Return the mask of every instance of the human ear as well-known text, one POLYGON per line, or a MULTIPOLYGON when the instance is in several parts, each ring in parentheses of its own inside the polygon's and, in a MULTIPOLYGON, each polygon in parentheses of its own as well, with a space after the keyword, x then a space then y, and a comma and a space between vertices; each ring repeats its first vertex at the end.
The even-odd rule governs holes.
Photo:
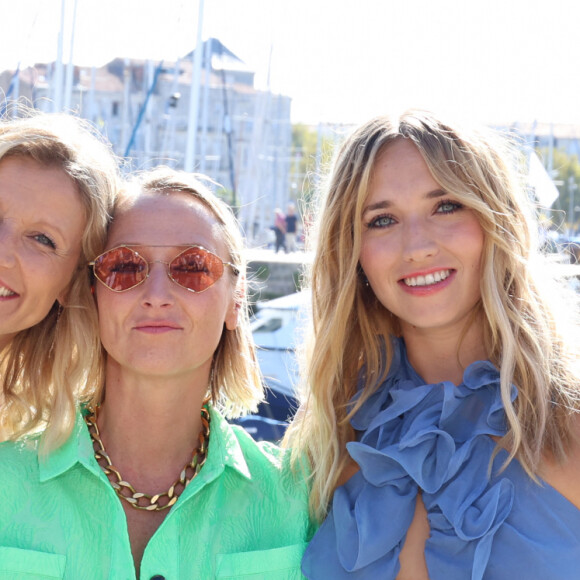
POLYGON ((236 287, 226 314, 225 323, 227 330, 234 330, 237 328, 240 310, 242 306, 242 298, 246 289, 246 283, 245 276, 241 275, 236 287))

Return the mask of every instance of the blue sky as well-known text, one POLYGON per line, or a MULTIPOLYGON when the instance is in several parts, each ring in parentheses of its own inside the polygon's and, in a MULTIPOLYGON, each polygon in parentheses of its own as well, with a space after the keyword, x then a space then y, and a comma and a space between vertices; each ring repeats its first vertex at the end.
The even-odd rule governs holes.
MULTIPOLYGON (((534 0, 348 0, 205 0, 203 37, 215 36, 257 71, 257 86, 265 87, 270 53, 270 88, 293 97, 293 121, 357 124, 374 115, 418 105, 483 123, 543 121, 580 123, 580 43, 577 39, 580 5, 573 0, 555 0, 541 2, 534 0)), ((101 64, 116 56, 175 59, 193 49, 196 39, 198 4, 195 0, 78 0, 74 56, 79 65, 101 64)), ((28 62, 53 60, 56 56, 61 0, 1 0, 3 17, 0 21, 0 69, 15 67, 18 61, 28 62)), ((71 19, 73 0, 68 0, 67 25, 71 19)), ((65 41, 65 58, 70 40, 65 41)))

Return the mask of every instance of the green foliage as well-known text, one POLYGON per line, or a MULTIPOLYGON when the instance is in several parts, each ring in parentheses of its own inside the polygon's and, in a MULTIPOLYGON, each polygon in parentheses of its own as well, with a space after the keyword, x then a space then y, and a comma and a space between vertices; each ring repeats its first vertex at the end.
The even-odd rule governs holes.
POLYGON ((313 199, 321 177, 332 156, 336 140, 323 133, 322 129, 302 124, 295 124, 292 128, 292 149, 291 156, 292 160, 290 176, 291 182, 291 196, 300 208, 308 207, 313 199))
MULTIPOLYGON (((570 198, 573 191, 574 199, 574 207, 580 207, 580 162, 576 154, 571 155, 562 150, 553 149, 553 177, 560 194, 552 206, 553 221, 556 226, 571 227, 574 231, 580 226, 580 211, 575 210, 574 213, 573 225, 569 221, 570 198)), ((541 149, 538 153, 541 159, 547 159, 548 153, 547 149, 541 149)))
POLYGON ((239 200, 235 196, 233 191, 228 188, 218 188, 216 192, 217 196, 230 206, 234 212, 237 217, 239 210, 238 204, 239 200))

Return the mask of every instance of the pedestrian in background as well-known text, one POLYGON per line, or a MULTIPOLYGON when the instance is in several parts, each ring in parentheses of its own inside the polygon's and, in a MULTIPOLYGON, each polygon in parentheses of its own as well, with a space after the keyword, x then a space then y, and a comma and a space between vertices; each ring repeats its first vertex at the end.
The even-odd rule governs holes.
POLYGON ((297 251, 296 239, 297 235, 297 227, 298 217, 295 213, 295 207, 292 203, 287 206, 287 214, 285 219, 286 241, 286 252, 293 252, 297 251))
POLYGON ((273 227, 276 239, 275 242, 275 253, 278 253, 279 249, 283 248, 285 252, 287 251, 285 243, 286 223, 286 219, 283 212, 280 208, 276 208, 275 213, 275 218, 273 227))

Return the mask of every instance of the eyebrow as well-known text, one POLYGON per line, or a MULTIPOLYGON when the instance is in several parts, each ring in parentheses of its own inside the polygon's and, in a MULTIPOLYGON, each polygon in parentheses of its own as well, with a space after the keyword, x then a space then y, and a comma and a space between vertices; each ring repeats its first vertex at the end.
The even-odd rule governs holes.
POLYGON ((200 247, 209 251, 214 252, 214 250, 210 249, 208 246, 198 242, 183 243, 169 244, 154 244, 140 243, 124 242, 120 242, 113 247, 127 246, 130 247, 138 247, 161 248, 179 248, 200 247))
MULTIPOLYGON (((114 249, 119 247, 140 248, 177 248, 185 250, 185 249, 193 247, 199 247, 219 256, 218 248, 213 248, 198 242, 170 244, 146 244, 142 243, 120 242, 113 245, 108 249, 114 249)), ((139 251, 136 253, 142 254, 139 251)))
MULTIPOLYGON (((364 208, 362 213, 363 217, 368 213, 374 211, 384 209, 389 209, 394 204, 388 200, 382 200, 380 201, 369 205, 364 208)), ((447 193, 441 189, 437 189, 428 192, 424 195, 425 199, 436 199, 447 195, 447 193)))

